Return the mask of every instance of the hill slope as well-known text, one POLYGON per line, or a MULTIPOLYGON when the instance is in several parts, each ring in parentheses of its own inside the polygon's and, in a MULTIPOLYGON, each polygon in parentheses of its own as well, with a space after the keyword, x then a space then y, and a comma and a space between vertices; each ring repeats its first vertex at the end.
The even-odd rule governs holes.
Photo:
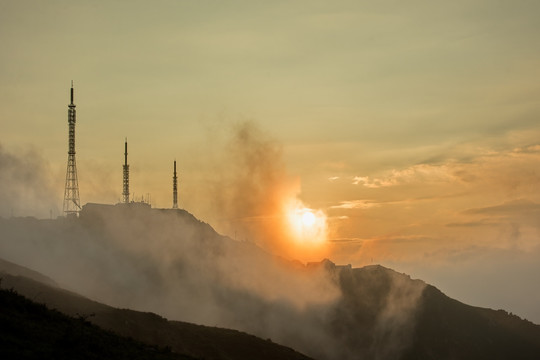
MULTIPOLYGON (((2 288, 14 289, 18 293, 70 316, 81 319, 122 336, 135 339, 144 343, 169 349, 176 353, 195 358, 220 360, 225 359, 246 360, 255 358, 264 360, 280 359, 303 360, 309 360, 309 358, 291 349, 248 334, 233 330, 198 325, 176 321, 169 321, 153 313, 146 313, 125 309, 117 309, 91 300, 66 290, 41 283, 32 279, 20 276, 16 276, 0 271, 2 288)), ((48 318, 46 314, 35 319, 38 323, 48 318)), ((22 330, 36 326, 28 324, 22 330)), ((53 350, 54 342, 47 345, 53 350)), ((6 264, 6 261, 0 261, 0 270, 2 264, 6 264)), ((9 268, 14 269, 14 264, 9 268)), ((34 321, 30 318, 25 320, 34 321)), ((42 341, 48 340, 43 337, 42 341)))
MULTIPOLYGON (((45 273, 76 292, 113 306, 155 312, 167 318, 235 329, 286 345, 317 359, 386 359, 481 358, 482 354, 490 354, 492 358, 504 358, 511 354, 517 359, 540 355, 540 327, 504 312, 467 306, 449 298, 423 282, 380 266, 370 266, 357 269, 337 266, 328 260, 307 266, 281 260, 266 253, 252 243, 238 242, 218 234, 209 226, 183 210, 160 210, 115 206, 92 205, 83 211, 80 218, 71 220, 0 219, 0 253, 9 259, 45 273)), ((156 331, 150 341, 158 343, 172 330, 160 331, 161 318, 155 316, 144 320, 156 324, 156 331)), ((124 314, 116 313, 105 321, 120 327, 128 321, 124 314)), ((136 333, 138 328, 132 324, 123 330, 136 333)))
POLYGON ((422 282, 380 266, 370 266, 358 269, 336 269, 344 296, 336 310, 333 326, 333 330, 340 334, 343 343, 353 352, 366 354, 367 358, 426 359, 537 359, 540 355, 540 326, 501 310, 486 309, 467 305, 450 298, 431 285, 422 286, 422 282), (347 331, 354 327, 356 331, 347 331))
POLYGON ((89 323, 81 318, 77 319, 49 309, 44 305, 37 304, 12 291, 0 289, 0 351, 3 359, 92 359, 153 359, 188 360, 193 358, 178 354, 171 353, 168 349, 152 346, 130 339, 113 334, 89 323))
POLYGON ((467 358, 480 359, 538 359, 540 355, 540 326, 510 314, 503 310, 494 310, 470 306, 449 298, 433 286, 428 286, 423 293, 413 344, 403 358, 408 359, 430 358, 445 359, 467 358))

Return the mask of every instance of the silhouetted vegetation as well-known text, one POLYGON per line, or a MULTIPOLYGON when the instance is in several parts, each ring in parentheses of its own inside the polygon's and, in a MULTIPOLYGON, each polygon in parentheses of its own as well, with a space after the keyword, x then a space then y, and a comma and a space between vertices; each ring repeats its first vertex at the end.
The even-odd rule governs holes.
POLYGON ((162 348, 145 344, 132 339, 122 337, 102 329, 88 322, 85 314, 75 318, 67 316, 55 310, 48 309, 45 305, 35 303, 11 290, 0 289, 0 351, 2 359, 68 359, 72 360, 81 359, 194 359, 187 356, 171 353, 169 348, 162 348))
MULTIPOLYGON (((14 350, 12 358, 40 359, 45 358, 59 358, 60 350, 64 351, 65 358, 86 359, 93 359, 93 353, 89 352, 82 336, 88 331, 87 327, 104 329, 114 332, 106 335, 118 334, 123 340, 135 338, 137 344, 151 350, 150 357, 158 359, 181 358, 190 358, 212 360, 223 360, 227 359, 246 360, 256 359, 261 360, 287 359, 292 360, 310 360, 306 356, 291 349, 240 331, 199 325, 176 321, 170 321, 156 314, 125 309, 117 309, 88 299, 56 287, 52 287, 21 276, 15 276, 0 272, 4 282, 0 276, 0 287, 9 287, 13 286, 32 299, 38 293, 38 299, 65 313, 72 314, 72 317, 66 316, 55 310, 50 310, 44 305, 38 305, 12 291, 2 290, 17 298, 10 304, 17 303, 18 309, 30 308, 22 313, 33 316, 22 316, 10 306, 3 306, 2 301, 9 300, 3 292, 0 304, 0 332, 13 327, 13 322, 19 326, 19 330, 3 332, 0 336, 0 358, 4 359, 2 349, 5 339, 9 340, 6 349, 14 350), (51 332, 35 319, 46 322, 55 317, 49 313, 60 315, 62 320, 70 322, 61 329, 59 324, 52 327, 54 335, 52 340, 48 337, 51 332), (22 349, 34 344, 48 343, 35 348, 40 352, 27 357, 16 352, 22 349), (73 357, 68 350, 74 347, 84 352, 84 357, 73 357), (168 351, 184 355, 184 357, 166 356, 168 351), (29 333, 28 329, 35 329, 42 338, 37 337, 29 333), (59 347, 56 352, 49 351, 55 346, 59 347), (48 346, 49 350, 45 351, 39 350, 48 346)), ((107 346, 100 334, 96 345, 91 346, 107 350, 107 346)), ((97 358, 115 359, 124 357, 104 356, 98 353, 97 358)))

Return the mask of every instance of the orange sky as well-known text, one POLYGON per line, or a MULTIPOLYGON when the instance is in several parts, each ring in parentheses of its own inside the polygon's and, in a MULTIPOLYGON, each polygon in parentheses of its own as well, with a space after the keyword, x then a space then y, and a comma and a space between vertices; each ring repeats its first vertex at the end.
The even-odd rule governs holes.
MULTIPOLYGON (((305 207, 324 212, 328 219, 328 238, 324 253, 337 262, 357 265, 380 263, 436 284, 450 295, 478 305, 507 308, 540 322, 540 287, 530 287, 539 269, 540 257, 540 49, 538 45, 540 3, 523 1, 416 1, 406 4, 394 1, 239 1, 69 2, 20 1, 0 4, 0 138, 3 151, 22 156, 30 152, 46 161, 42 169, 52 190, 29 192, 15 205, 4 202, 0 216, 14 214, 47 217, 60 214, 67 156, 67 109, 70 80, 74 79, 77 110, 77 161, 82 202, 116 202, 121 198, 122 184, 123 139, 128 136, 132 193, 137 197, 150 194, 154 207, 171 207, 172 163, 176 158, 180 174, 180 205, 228 235, 255 241, 287 256, 294 256, 265 238, 281 216, 279 205, 283 198, 300 200, 305 207), (513 297, 496 281, 511 274, 517 279, 513 297)), ((14 180, 3 174, 4 185, 14 180)))

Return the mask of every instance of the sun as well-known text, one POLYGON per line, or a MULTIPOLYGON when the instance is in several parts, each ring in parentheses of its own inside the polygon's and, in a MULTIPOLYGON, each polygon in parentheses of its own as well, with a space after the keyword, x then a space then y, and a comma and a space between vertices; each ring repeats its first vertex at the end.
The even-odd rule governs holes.
POLYGON ((296 200, 289 203, 286 210, 288 227, 293 240, 298 245, 316 247, 326 242, 327 223, 325 214, 320 210, 315 210, 305 207, 300 201, 296 200))
POLYGON ((301 219, 303 226, 307 228, 312 227, 315 223, 316 219, 314 213, 309 210, 308 210, 302 215, 301 219))

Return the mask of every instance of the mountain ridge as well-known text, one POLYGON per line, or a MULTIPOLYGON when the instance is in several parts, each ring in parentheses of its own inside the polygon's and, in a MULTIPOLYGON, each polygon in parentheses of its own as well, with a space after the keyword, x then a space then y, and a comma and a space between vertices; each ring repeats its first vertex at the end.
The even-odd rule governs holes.
POLYGON ((489 354, 497 360, 503 354, 523 355, 524 360, 540 353, 540 326, 494 310, 471 307, 451 299, 430 285, 379 265, 357 268, 336 265, 329 260, 305 265, 287 261, 271 255, 249 242, 238 242, 217 233, 212 227, 185 211, 115 206, 92 205, 83 212, 80 219, 51 221, 41 221, 28 219, 0 220, 0 231, 7 235, 0 242, 1 254, 12 254, 11 261, 22 253, 48 255, 26 259, 30 263, 36 263, 57 281, 100 301, 119 307, 145 311, 157 309, 160 315, 169 318, 235 329, 286 345, 317 359, 355 359, 359 357, 383 359, 435 358, 485 358, 481 354, 489 354), (471 340, 461 336, 461 328, 466 328, 471 340), (464 344, 456 354, 454 344, 464 344), (506 342, 494 341, 502 337, 510 339, 506 342))
POLYGON ((44 304, 49 308, 70 316, 81 319, 126 338, 132 338, 147 344, 167 348, 176 353, 194 358, 219 360, 224 359, 252 359, 254 356, 259 359, 276 359, 309 360, 310 358, 284 346, 236 330, 211 327, 176 321, 170 321, 156 314, 116 308, 91 300, 85 297, 67 290, 41 283, 33 279, 18 275, 11 275, 1 267, 6 261, 0 261, 0 288, 13 290, 35 303, 44 304))

